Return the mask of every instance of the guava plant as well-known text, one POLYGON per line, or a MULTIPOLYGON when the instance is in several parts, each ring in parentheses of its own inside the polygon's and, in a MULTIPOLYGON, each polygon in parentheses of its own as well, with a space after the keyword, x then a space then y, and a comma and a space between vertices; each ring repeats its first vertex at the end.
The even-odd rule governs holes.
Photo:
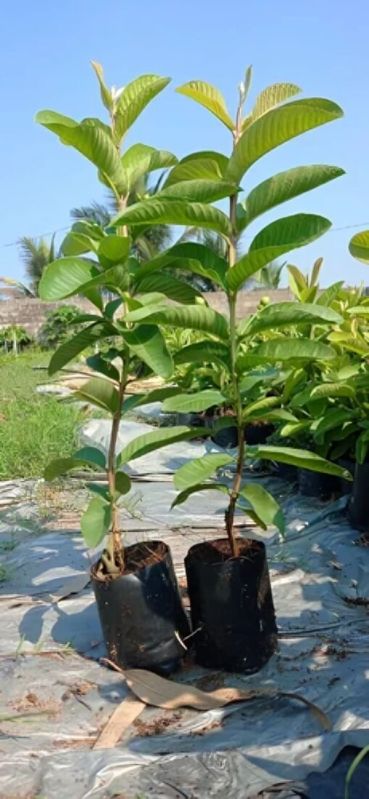
MULTIPOLYGON (((228 129, 233 139, 230 157, 210 149, 190 154, 171 168, 160 195, 144 203, 138 203, 119 213, 112 222, 116 225, 140 229, 142 225, 173 224, 209 229, 225 240, 226 257, 201 243, 185 242, 175 245, 154 259, 148 267, 148 272, 159 266, 165 272, 178 267, 207 277, 223 292, 228 304, 228 314, 224 315, 208 307, 194 304, 173 308, 162 302, 150 303, 127 314, 127 322, 176 326, 190 328, 207 334, 207 338, 185 348, 176 355, 177 362, 219 362, 228 376, 221 391, 209 389, 192 394, 173 397, 164 402, 166 410, 201 411, 224 402, 233 409, 238 429, 238 447, 236 459, 231 454, 212 453, 183 465, 175 475, 175 485, 181 491, 175 502, 182 502, 195 492, 211 488, 228 493, 225 523, 232 554, 237 557, 238 547, 234 531, 235 510, 238 504, 262 527, 271 522, 283 530, 283 519, 277 503, 262 487, 243 480, 243 470, 247 449, 245 439, 245 422, 258 412, 264 414, 271 405, 270 397, 262 398, 256 408, 245 407, 243 385, 245 369, 259 364, 292 362, 305 363, 313 359, 330 360, 336 353, 326 344, 302 335, 295 343, 286 336, 272 335, 275 331, 315 324, 338 325, 342 318, 332 309, 311 303, 285 303, 267 306, 250 319, 237 320, 237 298, 246 281, 270 262, 297 248, 310 243, 329 229, 330 221, 319 215, 299 213, 280 218, 264 227, 253 239, 247 252, 239 258, 239 243, 247 228, 261 215, 284 202, 342 175, 344 170, 334 166, 318 165, 295 167, 272 176, 241 197, 249 171, 255 162, 277 147, 303 133, 341 117, 343 111, 334 103, 323 98, 292 99, 300 90, 293 84, 275 84, 262 91, 249 113, 243 111, 251 82, 251 67, 240 87, 238 106, 235 119, 231 117, 221 93, 208 83, 193 80, 177 90, 206 108, 228 129), (232 465, 236 465, 232 487, 222 484, 208 482, 218 468, 232 465), (228 212, 212 204, 226 196, 230 198, 228 212), (268 339, 257 344, 256 336, 268 331, 268 339)), ((257 457, 267 457, 266 452, 271 448, 274 459, 321 471, 338 469, 312 453, 285 448, 263 446, 252 452, 257 457)))

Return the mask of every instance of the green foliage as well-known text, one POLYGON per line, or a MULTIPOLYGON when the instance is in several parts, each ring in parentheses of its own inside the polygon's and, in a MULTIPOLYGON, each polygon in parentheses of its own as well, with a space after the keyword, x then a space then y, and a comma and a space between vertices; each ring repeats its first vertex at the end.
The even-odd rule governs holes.
POLYGON ((62 305, 47 313, 46 319, 38 333, 38 342, 43 349, 54 349, 67 339, 70 335, 71 331, 77 333, 81 326, 78 320, 81 315, 80 309, 73 305, 62 305))

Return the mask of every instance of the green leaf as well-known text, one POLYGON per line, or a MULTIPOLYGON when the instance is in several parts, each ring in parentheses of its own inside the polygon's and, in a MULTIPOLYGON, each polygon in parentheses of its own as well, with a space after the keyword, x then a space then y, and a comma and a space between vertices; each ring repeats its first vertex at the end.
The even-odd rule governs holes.
POLYGON ((104 359, 100 354, 97 353, 92 356, 89 356, 86 360, 87 364, 92 370, 97 372, 116 382, 119 382, 120 376, 118 369, 110 362, 104 359))
POLYGON ((106 458, 104 452, 95 447, 87 446, 82 448, 75 452, 74 457, 77 460, 81 462, 96 466, 104 470, 106 469, 106 458))
POLYGON ((117 457, 116 462, 118 467, 151 452, 177 442, 199 437, 203 431, 201 428, 191 428, 184 426, 175 426, 177 427, 159 429, 142 435, 131 441, 125 446, 117 457))
POLYGON ((118 192, 125 189, 125 179, 118 152, 109 133, 109 128, 97 120, 91 119, 86 119, 79 123, 72 119, 48 110, 39 112, 36 116, 36 121, 58 135, 63 144, 71 145, 97 167, 105 182, 109 185, 115 186, 118 192))
POLYGON ((204 107, 216 116, 219 120, 223 122, 229 130, 233 131, 234 125, 227 109, 225 101, 221 93, 217 88, 206 82, 198 80, 194 80, 182 85, 176 89, 177 92, 186 96, 194 100, 204 107))
POLYGON ((111 111, 113 104, 113 100, 111 92, 105 83, 102 65, 99 63, 91 60, 91 65, 94 70, 99 83, 100 89, 101 98, 104 105, 108 111, 111 111))
POLYGON ((120 495, 124 495, 130 492, 131 486, 131 480, 125 472, 121 471, 117 471, 115 475, 115 486, 116 492, 120 495))
POLYGON ((115 112, 115 134, 118 141, 122 138, 151 100, 169 84, 170 78, 147 74, 139 77, 128 84, 123 90, 119 97, 115 112))
POLYGON ((148 365, 153 372, 162 377, 167 378, 173 373, 173 364, 171 356, 167 348, 164 337, 158 327, 154 325, 137 325, 134 330, 122 330, 122 335, 132 352, 148 365))
POLYGON ((96 496, 90 500, 89 504, 81 519, 81 530, 86 546, 93 549, 99 545, 109 530, 111 523, 111 506, 106 503, 102 497, 96 496))
POLYGON ((349 250, 352 256, 364 263, 369 263, 369 230, 368 230, 357 233, 351 239, 349 243, 349 250))
POLYGON ((111 333, 109 327, 104 323, 94 323, 78 333, 59 347, 53 355, 49 363, 48 372, 51 377, 53 375, 73 360, 84 350, 111 333))
POLYGON ((309 98, 295 101, 270 110, 261 116, 246 129, 239 140, 230 159, 226 175, 227 180, 239 184, 248 168, 264 155, 280 145, 309 130, 336 119, 343 115, 342 109, 334 103, 328 100, 320 98, 309 98))
POLYGON ((197 493, 202 491, 211 490, 215 490, 223 492, 221 493, 229 494, 229 490, 227 486, 223 484, 217 483, 201 483, 190 487, 185 490, 180 492, 173 501, 171 505, 171 509, 185 502, 193 493, 197 493))
POLYGON ((168 199, 172 200, 187 201, 203 203, 213 202, 233 195, 237 192, 237 188, 234 184, 217 179, 199 179, 193 180, 187 179, 187 180, 175 183, 165 188, 156 195, 157 200, 164 200, 168 199))
POLYGON ((271 408, 275 408, 276 406, 280 405, 281 401, 280 397, 276 396, 270 397, 264 397, 253 402, 248 404, 244 410, 242 415, 244 420, 247 420, 255 414, 257 416, 263 413, 271 408))
POLYGON ((369 446, 369 430, 364 430, 358 437, 356 441, 355 450, 355 456, 356 460, 359 464, 363 464, 367 457, 369 446))
POLYGON ((350 308, 347 308, 347 311, 346 311, 349 316, 359 316, 368 317, 369 315, 369 306, 361 305, 357 306, 354 306, 350 308))
POLYGON ((156 402, 161 402, 169 397, 174 396, 181 392, 181 388, 177 386, 165 386, 161 388, 154 389, 150 391, 145 394, 139 395, 135 395, 137 398, 136 406, 139 406, 156 402))
POLYGON ((125 317, 125 321, 130 322, 136 322, 144 319, 153 323, 203 331, 211 334, 221 339, 228 340, 228 325, 225 317, 212 309, 204 306, 191 305, 180 307, 165 307, 154 309, 150 309, 150 307, 144 307, 128 313, 125 317))
POLYGON ((244 130, 257 119, 271 109, 293 96, 301 92, 301 89, 297 85, 289 83, 276 83, 269 86, 260 93, 257 98, 251 113, 243 120, 242 129, 244 130))
POLYGON ((65 457, 63 458, 55 459, 49 463, 46 467, 44 471, 44 479, 49 482, 71 470, 79 466, 74 457, 65 457))
POLYGON ((272 222, 259 232, 250 245, 249 252, 238 261, 229 271, 227 275, 227 284, 232 291, 236 290, 250 277, 260 269, 285 253, 305 245, 315 240, 328 230, 331 225, 330 221, 323 217, 312 214, 295 214, 272 222))
POLYGON ((121 163, 125 171, 128 190, 132 190, 140 179, 140 178, 154 170, 167 168, 176 164, 178 159, 170 152, 163 150, 158 150, 150 146, 141 143, 137 143, 130 147, 123 155, 121 159, 121 163))
POLYGON ((100 483, 88 482, 86 485, 89 491, 98 496, 102 498, 104 502, 109 503, 111 500, 108 486, 100 483))
POLYGON ((343 285, 344 285, 344 281, 338 281, 326 289, 321 292, 316 301, 316 304, 329 306, 333 300, 337 297, 341 290, 343 285))
POLYGON ((78 390, 74 392, 74 397, 107 411, 113 415, 117 412, 119 405, 119 397, 118 392, 114 384, 109 380, 97 377, 89 380, 78 390))
POLYGON ((290 302, 284 302, 269 305, 265 307, 250 318, 245 320, 240 324, 238 329, 239 335, 244 335, 251 336, 266 330, 273 330, 279 328, 283 328, 291 325, 296 326, 308 324, 342 324, 343 318, 331 308, 314 304, 290 302))
POLYGON ((260 215, 282 203, 290 200, 302 194, 328 182, 344 174, 344 170, 335 166, 321 165, 311 165, 298 167, 279 173, 264 181, 251 191, 244 203, 246 218, 241 229, 260 215))
POLYGON ((269 492, 259 484, 250 482, 241 488, 240 492, 240 496, 248 501, 251 507, 262 521, 265 526, 272 525, 276 526, 283 535, 285 528, 285 519, 280 506, 269 492))
POLYGON ((257 459, 268 460, 284 463, 313 471, 334 475, 352 480, 352 477, 348 471, 334 463, 331 462, 314 453, 307 450, 288 447, 274 446, 268 444, 264 445, 260 445, 254 448, 249 447, 248 451, 250 456, 257 459))
POLYGON ((138 294, 142 293, 159 291, 167 297, 177 302, 185 304, 195 304, 197 298, 202 298, 201 292, 192 287, 190 284, 162 272, 158 273, 147 274, 147 275, 137 282, 136 290, 138 294))
POLYGON ((182 491, 203 482, 212 476, 217 469, 230 463, 234 463, 235 459, 233 456, 222 453, 215 453, 206 455, 200 458, 194 459, 187 462, 177 470, 174 476, 174 484, 176 489, 182 491))
POLYGON ((72 230, 65 237, 60 247, 60 250, 65 257, 72 257, 91 252, 96 252, 96 241, 93 239, 81 233, 78 233, 72 230))
POLYGON ((200 151, 189 155, 182 159, 170 172, 164 184, 164 188, 169 187, 176 183, 189 180, 207 179, 208 180, 221 180, 228 165, 228 158, 222 154, 214 151, 200 151))
POLYGON ((148 263, 142 265, 138 274, 138 278, 156 271, 162 272, 163 267, 171 268, 170 267, 183 269, 191 273, 199 274, 210 279, 219 286, 225 287, 225 277, 228 266, 225 260, 211 249, 205 245, 199 244, 192 242, 186 242, 184 243, 175 245, 163 253, 155 257, 148 263))
POLYGON ((101 264, 105 267, 109 267, 116 264, 120 264, 125 262, 129 255, 130 246, 131 242, 128 236, 126 237, 114 235, 109 235, 102 239, 98 247, 98 257, 101 264))
POLYGON ((331 347, 316 340, 301 338, 294 339, 276 338, 269 340, 254 348, 250 354, 240 358, 238 364, 239 369, 246 368, 248 364, 267 362, 285 362, 290 360, 325 361, 332 360, 336 357, 336 353, 331 347))
POLYGON ((86 259, 74 257, 68 258, 61 258, 47 265, 43 271, 39 286, 39 295, 42 300, 53 301, 66 298, 78 293, 83 285, 99 274, 97 264, 86 259))
POLYGON ((179 394, 164 401, 163 408, 164 412, 172 412, 174 411, 186 413, 191 412, 200 412, 212 407, 224 404, 226 399, 221 392, 214 389, 206 389, 192 394, 179 394))
POLYGON ((349 786, 354 773, 359 765, 369 752, 369 744, 363 748, 359 752, 353 760, 347 772, 345 779, 345 794, 344 799, 349 799, 349 786))
POLYGON ((355 388, 351 385, 339 382, 333 382, 329 383, 322 383, 314 388, 311 393, 311 398, 318 398, 325 397, 330 398, 341 397, 354 398, 356 394, 355 388))
POLYGON ((204 363, 208 361, 212 363, 215 361, 219 363, 229 371, 230 365, 229 349, 224 345, 218 342, 206 339, 184 347, 174 355, 174 364, 191 363, 197 362, 204 363))
POLYGON ((326 411, 322 417, 314 421, 310 428, 316 437, 320 437, 327 432, 336 428, 341 428, 346 422, 351 420, 352 411, 339 408, 331 408, 326 411))
POLYGON ((163 200, 152 198, 129 206, 124 212, 120 212, 112 221, 112 225, 143 225, 170 224, 192 226, 200 228, 209 228, 218 232, 225 236, 230 235, 231 231, 230 222, 224 213, 212 206, 200 203, 182 202, 172 199, 163 200))

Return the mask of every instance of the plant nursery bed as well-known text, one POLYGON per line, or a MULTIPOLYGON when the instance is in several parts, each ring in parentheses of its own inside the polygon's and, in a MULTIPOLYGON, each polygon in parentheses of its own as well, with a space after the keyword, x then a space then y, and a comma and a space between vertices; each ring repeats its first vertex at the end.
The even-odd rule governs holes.
MULTIPOLYGON (((0 484, 0 551, 2 580, 0 586, 0 726, 1 730, 0 799, 44 796, 62 799, 161 797, 273 797, 305 796, 319 799, 342 796, 345 775, 356 749, 367 744, 369 733, 368 628, 369 565, 346 516, 346 498, 328 504, 297 495, 293 487, 276 478, 256 478, 279 498, 287 518, 287 530, 284 542, 272 528, 265 534, 279 635, 278 650, 263 669, 251 676, 208 671, 192 664, 190 650, 182 670, 171 677, 175 682, 209 691, 227 688, 256 691, 272 690, 272 695, 202 711, 183 707, 176 711, 144 706, 135 721, 126 726, 117 742, 107 748, 93 749, 103 729, 124 699, 132 696, 121 674, 109 668, 102 659, 106 654, 88 575, 97 552, 86 553, 78 531, 58 523, 55 508, 51 524, 46 512, 40 513, 38 492, 30 481, 0 484), (328 716, 332 728, 326 731, 310 709, 288 697, 276 697, 276 691, 301 695, 328 716)), ((212 491, 170 512, 174 492, 168 477, 180 461, 202 454, 209 443, 175 443, 132 464, 133 488, 121 512, 128 544, 158 538, 171 547, 177 575, 183 586, 183 557, 190 546, 219 537, 223 520, 212 491), (146 474, 146 482, 135 482, 135 468, 146 474)), ((104 420, 93 420, 84 428, 84 443, 104 444, 104 420)), ((364 763, 353 777, 350 798, 365 797, 367 770, 364 763)), ((133 422, 130 430, 122 425, 120 435, 138 433, 133 422)), ((250 529, 240 525, 239 535, 250 538, 250 529)), ((70 504, 77 489, 72 480, 69 485, 70 504)))

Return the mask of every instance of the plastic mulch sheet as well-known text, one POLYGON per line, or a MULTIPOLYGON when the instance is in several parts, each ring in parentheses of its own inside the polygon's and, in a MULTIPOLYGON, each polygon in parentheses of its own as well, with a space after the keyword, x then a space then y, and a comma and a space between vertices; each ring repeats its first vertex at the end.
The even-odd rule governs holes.
MULTIPOLYGON (((52 529, 39 514, 32 482, 0 483, 0 798, 87 799, 158 797, 212 797, 286 799, 295 796, 334 799, 342 795, 344 774, 355 752, 344 747, 361 747, 369 743, 369 553, 349 526, 345 513, 345 499, 327 505, 298 495, 291 487, 274 478, 250 475, 278 494, 288 518, 288 533, 283 543, 272 529, 267 534, 269 562, 280 637, 278 652, 260 673, 248 677, 188 668, 174 678, 206 689, 223 686, 271 688, 300 693, 326 712, 334 728, 326 733, 306 707, 288 699, 260 699, 207 712, 184 709, 175 713, 147 707, 114 748, 94 751, 90 746, 127 691, 121 677, 98 662, 105 651, 87 570, 95 553, 86 553, 78 530, 52 529)), ((183 575, 183 557, 191 543, 222 534, 222 501, 209 491, 170 512, 170 505, 175 493, 169 475, 187 459, 216 448, 202 442, 175 444, 132 463, 134 514, 121 513, 127 541, 160 537, 170 544, 180 579, 183 575)), ((83 442, 105 446, 107 431, 105 420, 93 420, 83 430, 83 442)), ((365 798, 368 772, 364 763, 352 781, 351 799, 365 798)), ((122 423, 120 443, 151 428, 143 423, 122 423)), ((71 498, 76 484, 70 481, 71 498)))

